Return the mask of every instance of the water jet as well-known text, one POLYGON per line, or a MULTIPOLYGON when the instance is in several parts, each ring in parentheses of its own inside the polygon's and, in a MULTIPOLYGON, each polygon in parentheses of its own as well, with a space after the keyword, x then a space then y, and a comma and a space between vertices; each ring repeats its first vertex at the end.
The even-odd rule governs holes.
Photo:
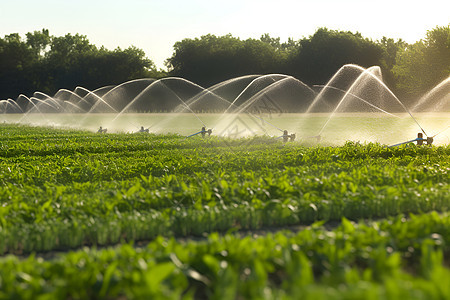
POLYGON ((72 90, 60 89, 53 96, 37 91, 30 98, 22 94, 16 99, 0 100, 0 110, 2 121, 12 123, 79 128, 95 131, 101 126, 107 127, 109 132, 129 132, 142 131, 156 133, 175 133, 188 137, 198 135, 205 137, 215 131, 217 136, 240 137, 259 135, 279 136, 281 131, 283 141, 294 141, 300 143, 311 141, 325 145, 338 145, 350 140, 395 144, 420 131, 423 135, 423 144, 443 144, 449 141, 450 100, 449 95, 450 77, 444 80, 408 107, 385 85, 379 66, 365 68, 350 64, 341 67, 326 84, 310 86, 291 76, 282 74, 250 75, 233 78, 209 87, 203 87, 184 78, 170 77, 156 80, 149 78, 133 80, 114 86, 106 86, 91 91, 80 86, 72 90))

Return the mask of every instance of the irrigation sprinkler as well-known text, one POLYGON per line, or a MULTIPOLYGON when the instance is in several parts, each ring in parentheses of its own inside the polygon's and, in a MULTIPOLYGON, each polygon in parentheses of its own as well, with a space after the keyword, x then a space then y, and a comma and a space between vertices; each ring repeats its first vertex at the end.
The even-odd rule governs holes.
POLYGON ((149 133, 149 128, 147 128, 145 129, 142 125, 140 129, 137 133, 149 133))
POLYGON ((296 134, 295 133, 289 134, 287 130, 284 130, 283 133, 283 135, 278 138, 283 138, 283 142, 285 143, 289 141, 289 139, 292 143, 295 140, 296 136, 296 134))
POLYGON ((200 134, 201 134, 204 139, 207 133, 209 137, 212 133, 212 129, 208 129, 207 131, 205 126, 203 127, 202 127, 201 131, 195 133, 185 137, 187 138, 192 137, 197 135, 200 134))
POLYGON ((415 139, 403 142, 393 145, 389 146, 389 148, 399 146, 405 144, 416 142, 419 146, 423 145, 425 141, 427 145, 431 146, 434 140, 434 137, 428 137, 425 139, 423 137, 423 133, 419 132, 418 135, 419 136, 415 139))
MULTIPOLYGON (((291 141, 295 141, 296 137, 296 135, 295 133, 289 134, 287 130, 284 130, 282 136, 277 137, 277 139, 279 139, 283 138, 283 142, 288 142, 289 140, 291 141)), ((316 139, 317 143, 320 142, 320 141, 322 137, 321 135, 317 135, 315 136, 299 137, 302 139, 316 139)))
POLYGON ((100 126, 97 132, 98 133, 106 133, 107 132, 107 128, 102 128, 102 126, 100 126))

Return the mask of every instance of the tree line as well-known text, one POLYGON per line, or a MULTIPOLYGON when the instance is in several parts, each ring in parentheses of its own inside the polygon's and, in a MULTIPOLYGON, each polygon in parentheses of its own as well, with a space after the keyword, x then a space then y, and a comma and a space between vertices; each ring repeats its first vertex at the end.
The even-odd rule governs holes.
POLYGON ((242 40, 231 35, 217 36, 210 34, 194 39, 187 38, 175 43, 172 56, 166 60, 167 71, 158 70, 152 60, 146 57, 144 51, 135 47, 111 50, 91 44, 85 35, 69 34, 59 37, 51 36, 47 29, 28 33, 24 39, 17 34, 10 34, 0 39, 0 99, 15 98, 21 93, 30 94, 37 90, 51 94, 62 88, 71 89, 80 86, 91 89, 145 77, 159 78, 169 76, 179 76, 206 87, 234 77, 251 74, 279 73, 291 75, 308 84, 325 84, 342 65, 351 63, 366 67, 377 65, 381 67, 387 85, 400 97, 411 98, 420 96, 450 75, 450 26, 439 26, 428 31, 425 38, 412 44, 386 37, 376 41, 364 37, 359 33, 320 28, 311 36, 299 40, 289 39, 286 43, 266 33, 258 39, 242 40))
POLYGON ((144 51, 132 46, 126 49, 109 50, 104 47, 99 48, 89 42, 86 36, 78 34, 69 34, 59 37, 51 36, 47 29, 27 33, 24 39, 16 33, 0 38, 0 99, 15 98, 21 93, 29 95, 36 91, 40 91, 51 94, 62 88, 73 89, 78 86, 82 86, 90 90, 109 85, 119 84, 128 80, 146 77, 159 77, 164 75, 159 72, 152 61, 146 57, 144 51))

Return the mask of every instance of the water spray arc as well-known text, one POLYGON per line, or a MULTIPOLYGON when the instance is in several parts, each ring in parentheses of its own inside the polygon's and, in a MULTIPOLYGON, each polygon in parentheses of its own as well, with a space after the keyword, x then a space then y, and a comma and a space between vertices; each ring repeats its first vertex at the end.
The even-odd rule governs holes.
POLYGON ((334 143, 338 144, 350 140, 372 141, 396 145, 400 139, 419 144, 441 143, 448 141, 450 76, 427 93, 408 109, 384 83, 379 67, 365 68, 350 64, 341 67, 325 85, 315 85, 311 87, 291 76, 282 74, 248 75, 229 79, 206 88, 184 78, 170 77, 156 80, 149 78, 132 80, 116 86, 106 86, 92 91, 80 86, 72 90, 60 89, 53 96, 37 91, 31 97, 21 94, 16 100, 10 99, 0 100, 0 113, 4 121, 24 124, 78 127, 94 131, 108 128, 108 132, 137 132, 141 131, 157 133, 177 133, 186 137, 203 136, 234 136, 269 135, 284 141, 334 143), (411 134, 418 134, 415 126, 426 138, 411 139, 411 134), (316 93, 313 88, 322 88, 316 93))

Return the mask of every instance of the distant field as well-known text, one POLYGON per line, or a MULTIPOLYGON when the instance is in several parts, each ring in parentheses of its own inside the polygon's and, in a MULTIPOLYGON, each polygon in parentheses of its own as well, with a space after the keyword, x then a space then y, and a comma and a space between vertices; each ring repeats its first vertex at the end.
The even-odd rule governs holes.
POLYGON ((195 115, 191 113, 169 114, 94 114, 30 114, 26 115, 16 114, 4 114, 0 116, 0 120, 9 123, 18 122, 22 124, 62 127, 95 131, 101 126, 112 132, 136 132, 143 126, 154 133, 165 134, 170 133, 184 135, 189 135, 199 131, 203 126, 213 129, 213 136, 246 137, 258 135, 278 136, 282 135, 282 130, 286 130, 290 133, 296 133, 298 142, 309 143, 316 140, 310 138, 321 134, 320 145, 343 145, 346 141, 373 142, 390 145, 417 138, 417 133, 421 131, 419 124, 429 137, 438 134, 435 138, 435 144, 445 145, 450 143, 450 113, 426 113, 414 114, 416 121, 408 114, 400 114, 392 115, 376 113, 339 113, 332 115, 328 113, 298 114, 262 112, 258 114, 209 114, 201 113, 195 115))
MULTIPOLYGON (((282 143, 280 139, 264 136, 236 139, 213 136, 209 138, 148 134, 99 134, 87 131, 0 124, 0 299, 52 299, 165 299, 169 298, 260 299, 288 298, 299 299, 446 299, 450 298, 449 270, 450 246, 450 148, 448 144, 430 147, 411 144, 393 148, 380 145, 349 142, 339 147, 307 147, 301 143, 282 143)), ((134 122, 143 123, 144 119, 133 118, 134 122)))

